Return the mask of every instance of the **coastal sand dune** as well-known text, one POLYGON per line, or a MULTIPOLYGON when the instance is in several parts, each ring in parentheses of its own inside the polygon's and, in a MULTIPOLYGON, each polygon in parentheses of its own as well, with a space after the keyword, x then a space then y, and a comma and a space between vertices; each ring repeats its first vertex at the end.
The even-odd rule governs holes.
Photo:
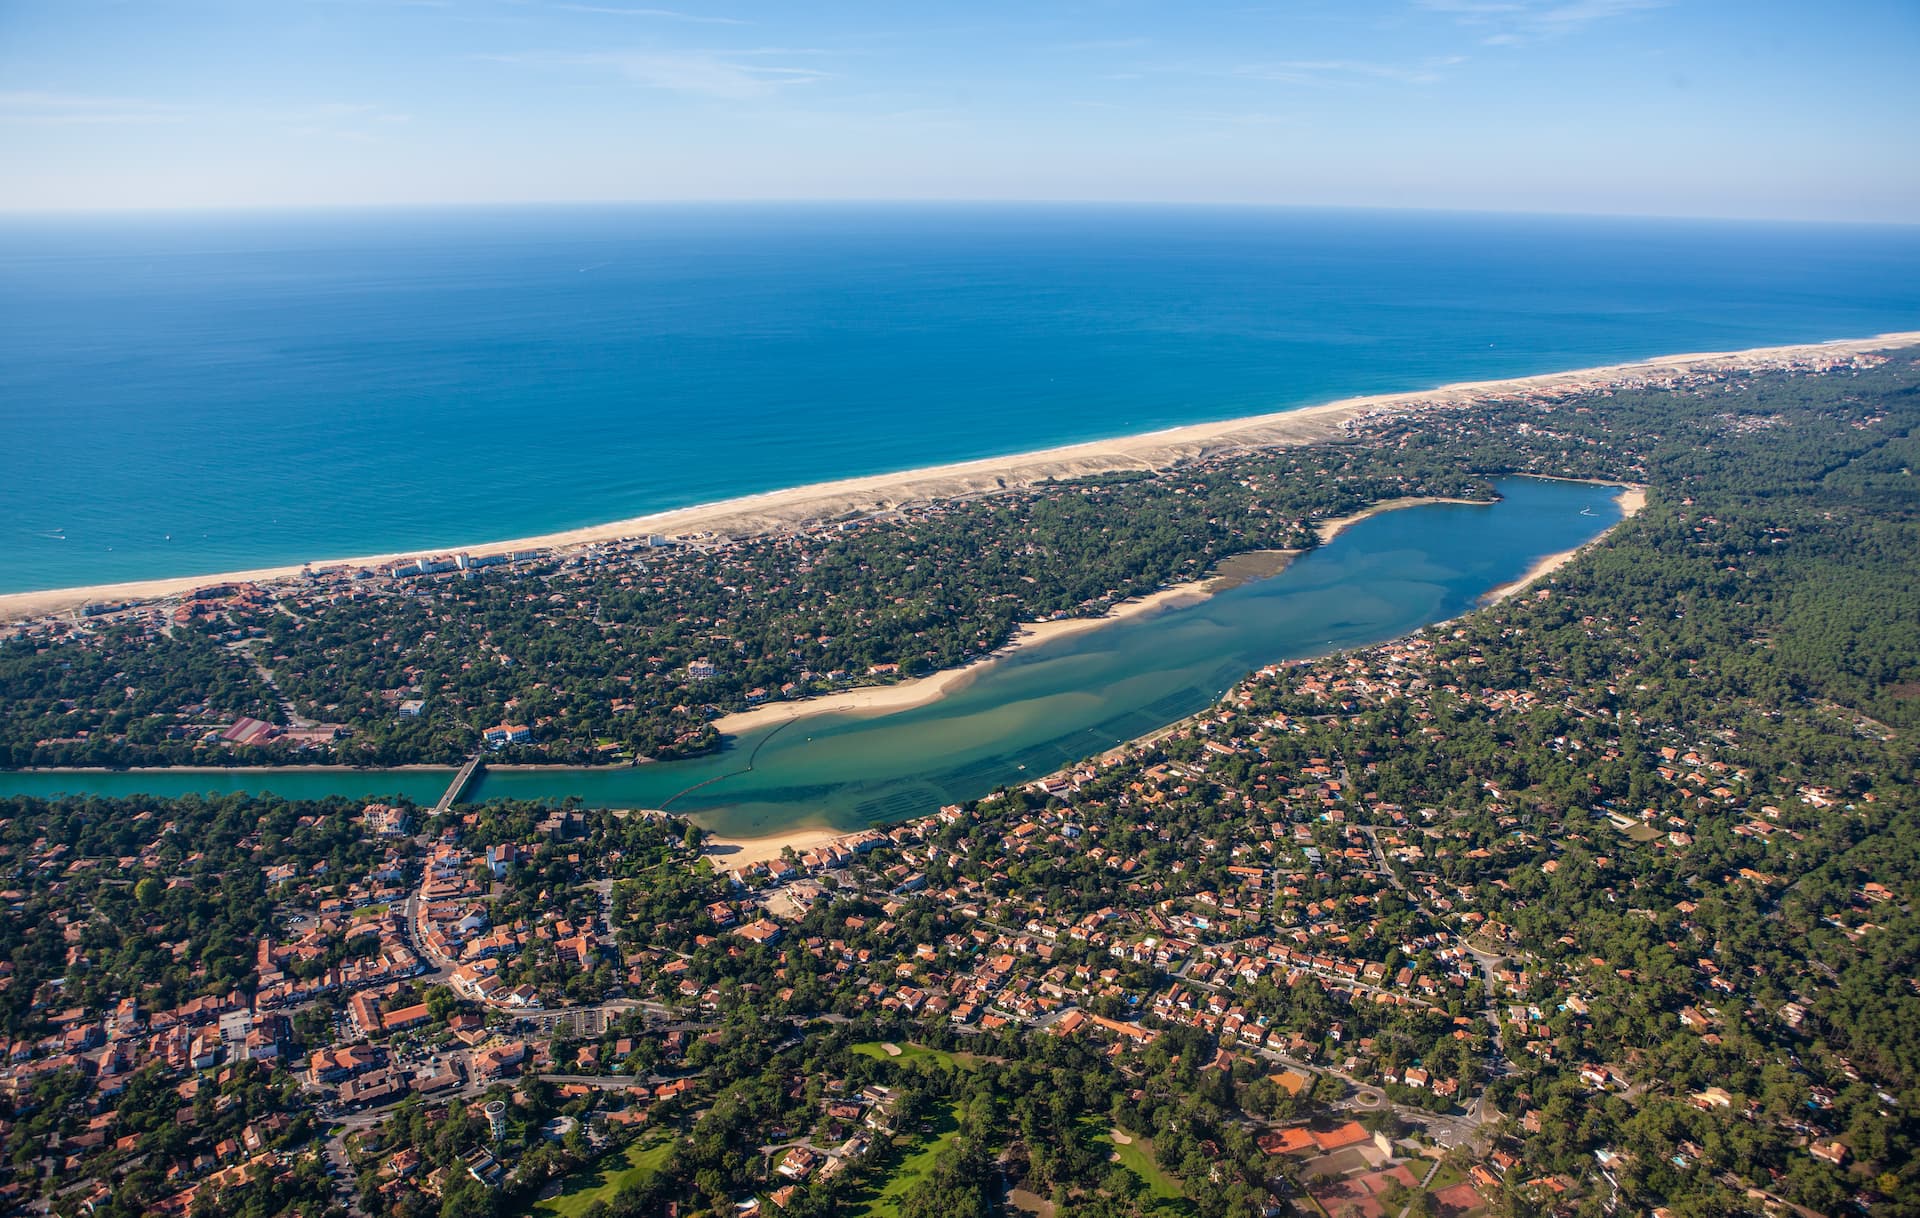
MULTIPOLYGON (((650 535, 751 535, 917 503, 986 494, 1033 483, 1132 469, 1149 470, 1220 453, 1300 445, 1342 436, 1349 424, 1370 416, 1415 409, 1457 407, 1494 397, 1534 391, 1596 388, 1625 379, 1683 371, 1776 366, 1920 344, 1920 331, 1865 338, 1728 352, 1675 354, 1638 362, 1501 380, 1459 383, 1422 391, 1349 398, 1327 404, 1006 456, 880 475, 837 480, 679 509, 543 536, 475 543, 450 543, 434 550, 321 560, 311 565, 372 567, 438 551, 463 550, 476 556, 531 549, 555 549, 650 535)), ((215 583, 276 581, 300 576, 300 564, 244 571, 0 595, 0 621, 47 615, 90 603, 164 599, 215 583)))

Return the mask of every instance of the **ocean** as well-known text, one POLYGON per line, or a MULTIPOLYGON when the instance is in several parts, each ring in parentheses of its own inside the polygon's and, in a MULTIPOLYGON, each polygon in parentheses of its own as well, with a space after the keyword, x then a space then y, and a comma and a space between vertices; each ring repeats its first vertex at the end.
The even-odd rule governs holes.
POLYGON ((1740 348, 1920 328, 1920 228, 1241 208, 744 205, 360 211, 0 219, 0 592, 184 575, 533 535, 802 483, 982 457, 1453 381, 1523 375, 1683 351, 1740 348))

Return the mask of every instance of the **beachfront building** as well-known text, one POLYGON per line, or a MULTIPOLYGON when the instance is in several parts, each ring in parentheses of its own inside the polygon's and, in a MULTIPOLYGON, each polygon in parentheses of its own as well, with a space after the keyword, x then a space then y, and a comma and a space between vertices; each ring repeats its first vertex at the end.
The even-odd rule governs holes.
POLYGON ((488 746, 497 749, 512 744, 526 743, 532 741, 532 731, 526 724, 503 724, 483 730, 483 740, 488 746))

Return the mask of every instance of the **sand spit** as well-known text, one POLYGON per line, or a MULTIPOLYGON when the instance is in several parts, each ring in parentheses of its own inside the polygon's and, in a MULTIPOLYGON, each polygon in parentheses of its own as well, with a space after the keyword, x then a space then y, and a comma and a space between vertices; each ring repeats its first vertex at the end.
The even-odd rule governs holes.
MULTIPOLYGON (((1920 344, 1920 332, 1900 332, 1864 338, 1726 352, 1667 355, 1644 361, 1501 380, 1457 383, 1423 391, 1357 397, 1287 411, 1173 428, 1151 433, 888 474, 829 481, 534 537, 442 546, 399 553, 314 561, 305 565, 375 567, 426 554, 463 550, 474 556, 568 547, 654 535, 752 535, 916 503, 984 494, 1039 482, 1124 470, 1150 470, 1218 453, 1294 446, 1343 436, 1353 423, 1371 417, 1419 409, 1457 407, 1492 397, 1539 391, 1596 389, 1636 377, 1684 371, 1774 367, 1920 344)), ((303 564, 242 571, 0 595, 0 622, 57 613, 90 603, 158 600, 214 584, 276 581, 300 577, 303 564)))
POLYGON ((970 664, 889 685, 866 686, 789 702, 769 703, 715 720, 714 727, 724 734, 737 735, 766 725, 820 714, 837 712, 882 715, 932 703, 951 691, 973 680, 984 666, 1026 647, 1082 633, 1116 622, 1205 599, 1212 579, 1170 586, 1149 595, 1120 603, 1103 616, 1059 619, 1022 625, 1007 644, 970 664))
POLYGON ((1320 543, 1324 546, 1349 527, 1362 521, 1385 512, 1416 506, 1445 503, 1485 507, 1491 505, 1491 501, 1446 497, 1431 497, 1418 496, 1397 498, 1376 503, 1361 511, 1342 517, 1322 521, 1314 526, 1320 543))

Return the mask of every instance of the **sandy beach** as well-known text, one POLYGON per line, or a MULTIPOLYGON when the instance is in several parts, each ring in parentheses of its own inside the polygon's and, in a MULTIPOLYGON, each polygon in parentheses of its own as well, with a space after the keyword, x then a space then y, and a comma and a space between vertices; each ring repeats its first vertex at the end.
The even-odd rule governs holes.
MULTIPOLYGON (((1149 614, 1194 603, 1247 580, 1271 576, 1283 569, 1299 551, 1247 551, 1222 560, 1206 578, 1169 586, 1148 595, 1119 603, 1102 616, 1058 619, 1022 624, 1006 645, 968 664, 888 685, 868 686, 791 701, 770 703, 714 720, 714 726, 724 734, 738 734, 766 725, 829 712, 886 714, 931 703, 975 678, 982 668, 1019 650, 1149 614)), ((1392 506, 1410 506, 1423 500, 1407 499, 1392 506)))
POLYGON ((1382 501, 1353 514, 1319 522, 1314 526, 1319 542, 1323 545, 1331 541, 1347 528, 1364 520, 1385 512, 1422 505, 1448 503, 1472 506, 1488 506, 1491 501, 1444 497, 1411 496, 1382 501))
POLYGON ((1120 621, 1206 598, 1211 578, 1170 586, 1149 595, 1123 602, 1102 616, 1051 620, 1021 625, 1013 638, 1004 646, 966 665, 887 685, 866 686, 795 701, 770 703, 715 719, 714 726, 724 734, 737 734, 774 723, 831 712, 885 714, 931 703, 973 679, 983 667, 1023 648, 1084 632, 1120 621))
MULTIPOLYGON (((1490 591, 1481 600, 1481 605, 1491 605, 1509 598, 1560 568, 1595 542, 1590 542, 1585 545, 1544 557, 1537 561, 1518 579, 1490 591)), ((1646 499, 1645 487, 1630 486, 1622 489, 1616 500, 1623 510, 1622 520, 1629 519, 1645 507, 1646 499)), ((1594 541, 1603 539, 1612 532, 1611 528, 1594 541)))
POLYGON ((1456 383, 1426 390, 1348 398, 1326 404, 1005 456, 880 475, 831 481, 679 509, 541 536, 479 542, 450 540, 438 547, 232 572, 0 595, 0 622, 57 613, 91 603, 159 600, 217 583, 278 581, 298 577, 306 566, 373 567, 423 555, 461 551, 477 556, 536 549, 558 549, 650 535, 751 535, 916 503, 990 493, 1037 482, 1123 470, 1158 469, 1180 461, 1229 452, 1294 446, 1341 436, 1348 424, 1371 416, 1420 409, 1460 407, 1493 397, 1536 391, 1597 388, 1623 379, 1681 371, 1775 366, 1920 344, 1920 332, 1901 332, 1866 338, 1726 352, 1674 354, 1643 361, 1500 380, 1456 383))
POLYGON ((791 847, 797 854, 864 831, 819 827, 801 827, 764 836, 742 838, 718 836, 710 836, 705 839, 703 852, 718 870, 727 871, 763 863, 781 857, 783 849, 791 847))

